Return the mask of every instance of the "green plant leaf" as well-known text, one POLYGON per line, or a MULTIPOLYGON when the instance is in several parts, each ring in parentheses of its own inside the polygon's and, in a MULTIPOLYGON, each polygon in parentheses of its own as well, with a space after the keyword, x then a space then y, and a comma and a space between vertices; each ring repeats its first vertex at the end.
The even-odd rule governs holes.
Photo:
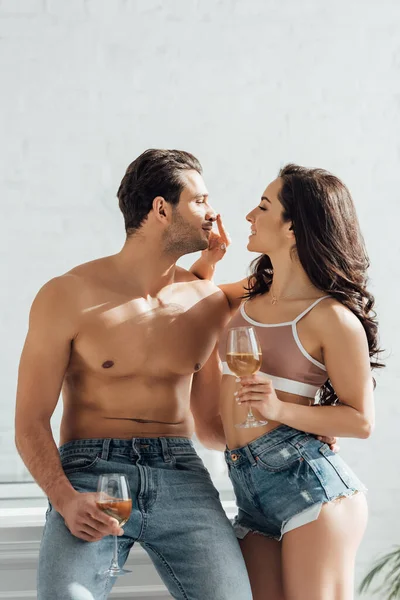
POLYGON ((387 593, 387 600, 395 600, 400 598, 400 547, 397 547, 396 549, 380 558, 371 570, 364 578, 359 587, 359 593, 361 594, 367 591, 370 587, 372 582, 386 569, 390 569, 379 589, 387 593))

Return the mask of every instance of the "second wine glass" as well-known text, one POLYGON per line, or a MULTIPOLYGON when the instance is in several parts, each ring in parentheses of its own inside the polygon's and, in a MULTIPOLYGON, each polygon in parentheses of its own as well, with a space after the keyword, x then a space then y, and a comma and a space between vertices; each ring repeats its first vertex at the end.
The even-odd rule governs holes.
MULTIPOLYGON (((238 377, 242 377, 249 376, 257 372, 261 366, 262 354, 260 344, 255 331, 253 327, 238 327, 229 329, 227 343, 226 359, 230 370, 238 377)), ((268 421, 256 419, 250 406, 245 422, 234 425, 239 428, 247 428, 260 427, 267 424, 268 421)))

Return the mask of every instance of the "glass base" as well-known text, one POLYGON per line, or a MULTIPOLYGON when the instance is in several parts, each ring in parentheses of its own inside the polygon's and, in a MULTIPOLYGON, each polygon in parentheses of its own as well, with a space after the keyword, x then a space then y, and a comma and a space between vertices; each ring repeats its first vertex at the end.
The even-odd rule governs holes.
POLYGON ((110 568, 103 571, 99 574, 102 575, 108 575, 111 577, 116 577, 124 575, 132 572, 131 570, 123 569, 117 568, 119 569, 114 568, 110 568))
POLYGON ((261 427, 269 423, 267 422, 269 421, 265 421, 248 418, 243 422, 235 425, 236 428, 252 428, 261 427))

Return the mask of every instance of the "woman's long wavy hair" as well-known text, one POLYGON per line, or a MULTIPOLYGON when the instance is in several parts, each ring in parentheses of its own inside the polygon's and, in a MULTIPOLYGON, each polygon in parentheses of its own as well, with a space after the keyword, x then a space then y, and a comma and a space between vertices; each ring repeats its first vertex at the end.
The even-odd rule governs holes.
MULTIPOLYGON (((377 368, 385 365, 377 360, 380 352, 377 328, 376 314, 373 310, 375 299, 367 289, 369 261, 351 195, 345 185, 336 177, 323 169, 311 169, 292 164, 288 164, 278 173, 283 182, 279 197, 283 208, 282 217, 285 222, 291 222, 296 241, 293 250, 312 283, 319 289, 333 297, 351 310, 360 321, 366 333, 368 342, 371 368, 377 368)), ((262 255, 251 263, 248 292, 244 297, 251 298, 269 291, 273 278, 273 268, 269 255, 262 255)), ((321 404, 328 405, 337 404, 338 398, 329 379, 319 391, 319 400, 321 404)))

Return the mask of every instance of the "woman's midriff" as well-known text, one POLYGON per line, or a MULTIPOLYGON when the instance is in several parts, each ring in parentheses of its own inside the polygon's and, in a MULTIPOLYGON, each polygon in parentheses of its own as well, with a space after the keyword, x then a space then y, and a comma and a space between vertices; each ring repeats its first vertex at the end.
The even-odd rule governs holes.
MULTIPOLYGON (((221 416, 223 424, 227 446, 230 449, 239 448, 251 442, 279 426, 280 422, 269 420, 261 416, 256 409, 252 408, 254 416, 263 420, 268 420, 268 424, 260 427, 244 429, 235 426, 245 420, 250 406, 244 404, 239 406, 234 398, 234 392, 238 389, 240 384, 236 383, 235 378, 231 376, 224 376, 222 380, 221 389, 221 416)), ((308 406, 313 403, 313 399, 284 392, 276 391, 277 395, 281 401, 308 406)))

